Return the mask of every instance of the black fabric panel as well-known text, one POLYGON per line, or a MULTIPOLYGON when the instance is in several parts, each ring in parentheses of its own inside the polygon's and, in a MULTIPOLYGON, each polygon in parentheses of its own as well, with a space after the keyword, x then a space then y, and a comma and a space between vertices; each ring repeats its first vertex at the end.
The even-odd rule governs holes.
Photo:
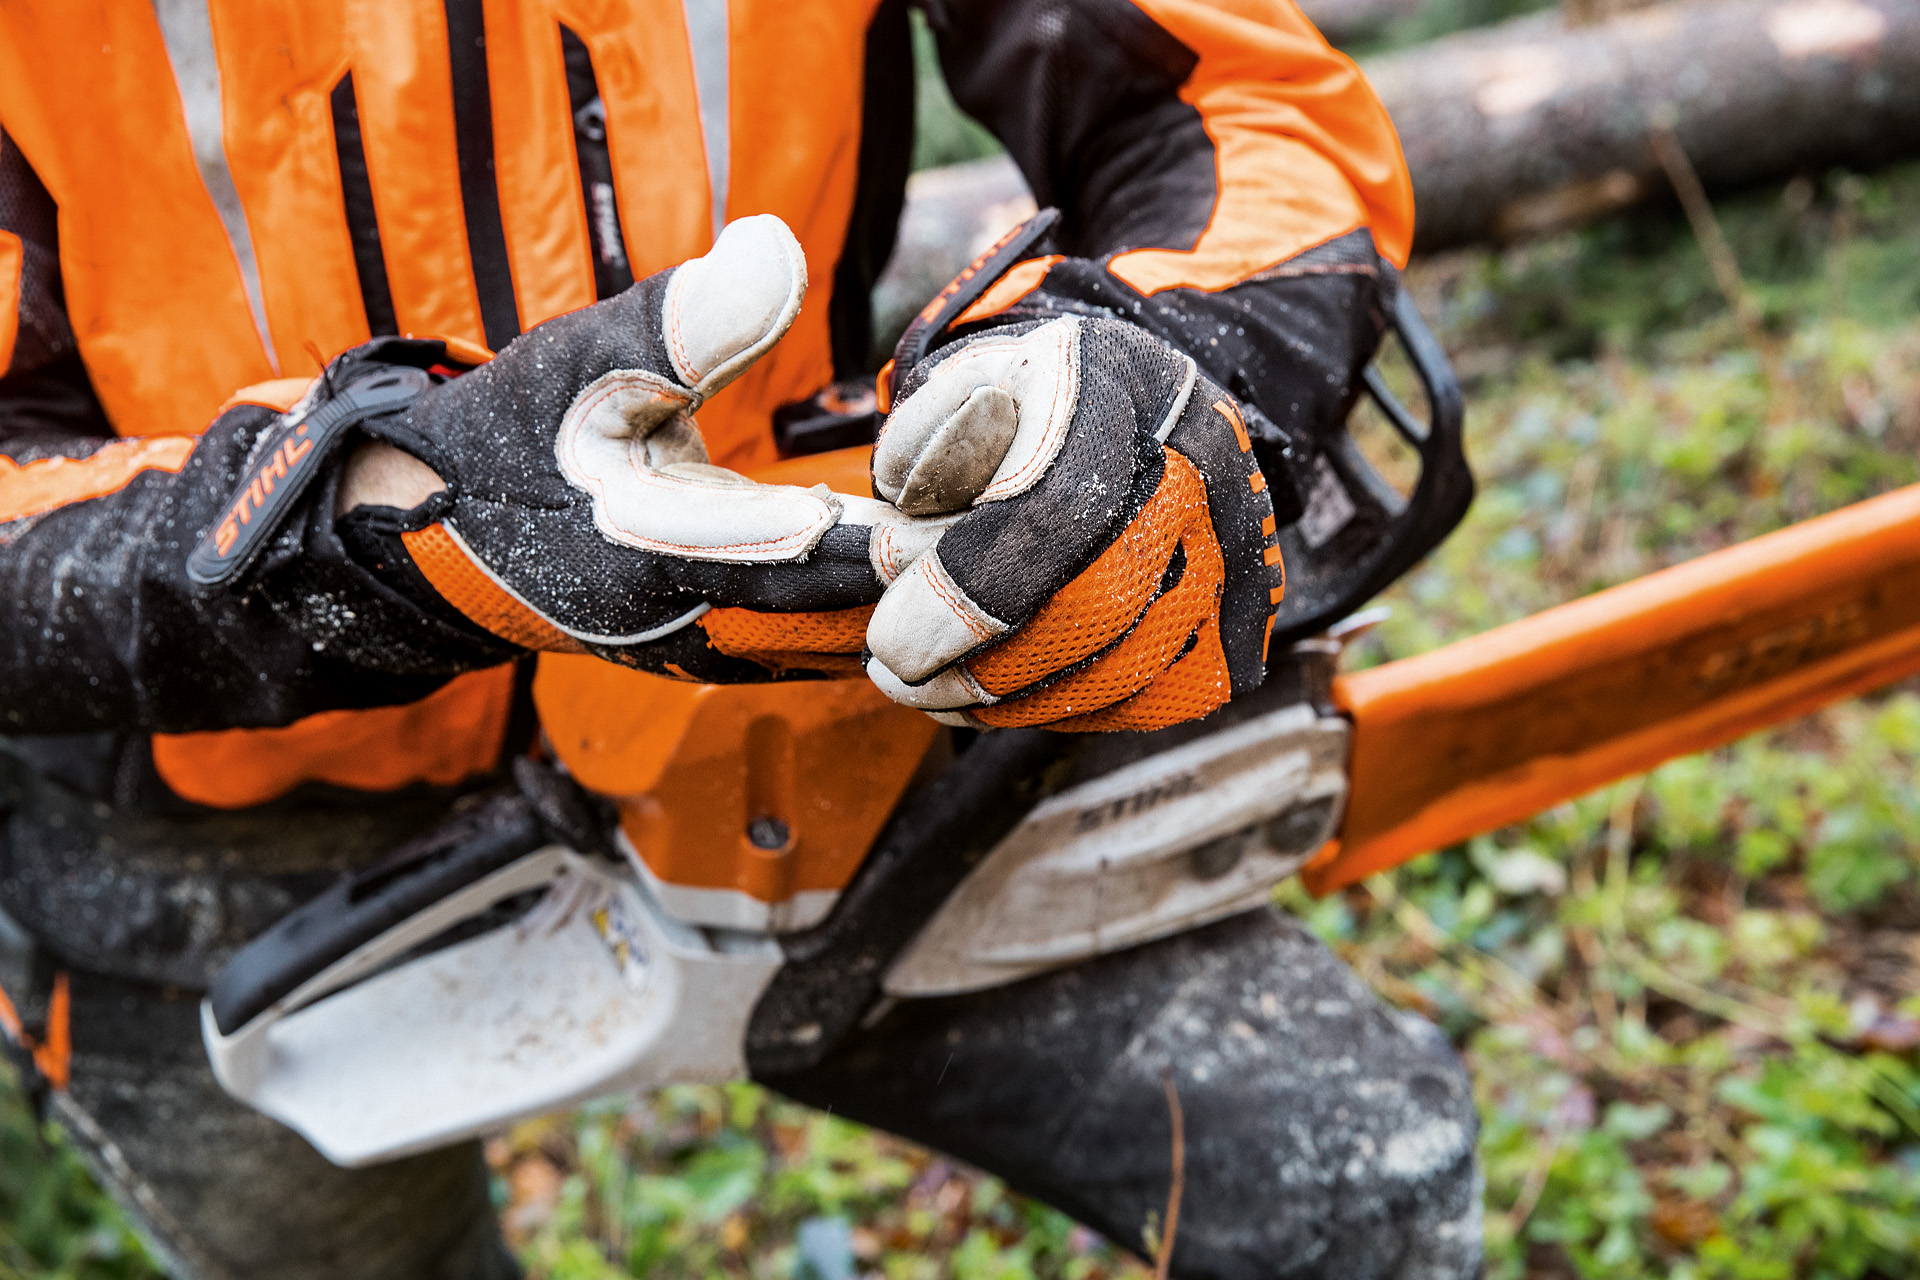
POLYGON ((521 332, 496 184, 493 126, 482 0, 445 0, 459 170, 470 252, 487 344, 497 352, 521 332))
POLYGON ((0 451, 20 463, 38 456, 80 448, 87 438, 113 434, 79 354, 70 350, 50 362, 27 371, 15 371, 0 378, 0 451))
POLYGON ((1020 166, 1041 206, 1056 206, 1064 213, 1058 240, 1067 253, 1096 257, 1138 246, 1190 249, 1211 216, 1216 193, 1214 151, 1196 111, 1176 96, 1197 63, 1197 56, 1128 0, 924 0, 955 102, 989 126, 1020 166))
POLYGON ((910 168, 915 127, 914 66, 906 0, 882 0, 867 30, 858 182, 850 222, 834 274, 829 319, 835 378, 848 379, 874 372, 880 360, 873 348, 871 293, 894 248, 910 168))
POLYGON ((65 311, 58 254, 57 210, 52 199, 12 139, 0 131, 0 228, 21 238, 23 251, 17 331, 11 363, 1 373, 30 373, 75 350, 75 338, 65 311))
POLYGON ((606 299, 634 284, 620 219, 618 195, 611 164, 607 117, 588 47, 574 31, 562 24, 560 30, 570 101, 575 129, 575 145, 598 299, 606 299))
POLYGON ((399 331, 383 250, 362 135, 353 78, 349 71, 331 92, 331 109, 346 218, 369 332, 373 337, 397 335, 399 331))

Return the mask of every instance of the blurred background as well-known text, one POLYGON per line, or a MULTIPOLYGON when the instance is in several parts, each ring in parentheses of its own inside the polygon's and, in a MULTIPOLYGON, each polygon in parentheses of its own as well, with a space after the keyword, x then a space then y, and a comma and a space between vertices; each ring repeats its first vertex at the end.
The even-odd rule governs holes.
MULTIPOLYGON (((1309 13, 1366 67, 1399 125, 1420 198, 1419 253, 1405 280, 1448 349, 1468 391, 1468 443, 1482 492, 1461 530, 1383 598, 1394 612, 1348 655, 1352 666, 1408 655, 1920 478, 1920 162, 1920 42, 1920 0, 1706 0, 1649 7, 1595 0, 1542 9, 1523 0, 1310 0, 1309 13)), ((1278 894, 1389 1000, 1435 1018, 1469 1059, 1481 1103, 1490 1277, 1908 1278, 1920 1269, 1920 682, 1888 690, 1611 788, 1318 902, 1287 885, 1278 894)), ((535 1280, 666 1278, 1076 1280, 1147 1275, 1110 1244, 966 1169, 908 1145, 740 1085, 669 1090, 523 1126, 488 1147, 509 1232, 535 1280)), ((993 139, 952 105, 920 29, 919 148, 902 247, 876 294, 885 339, 980 247, 1032 207, 993 139)), ((0 1280, 123 1280, 158 1275, 121 1219, 0 1074, 0 1280)), ((1388 433, 1361 429, 1378 465, 1393 473, 1388 433)))

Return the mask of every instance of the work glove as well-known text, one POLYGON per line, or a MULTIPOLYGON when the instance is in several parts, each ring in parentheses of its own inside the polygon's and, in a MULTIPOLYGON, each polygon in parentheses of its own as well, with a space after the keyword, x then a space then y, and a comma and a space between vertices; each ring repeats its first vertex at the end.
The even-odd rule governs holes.
POLYGON ((985 328, 939 351, 901 378, 872 463, 875 490, 906 514, 940 526, 933 546, 895 546, 897 528, 875 529, 873 559, 888 587, 867 627, 867 675, 895 701, 936 712, 943 720, 982 727, 1038 726, 1083 731, 1157 728, 1203 716, 1261 680, 1267 635, 1283 588, 1273 506, 1236 398, 1200 374, 1194 360, 1132 324, 1106 317, 1067 315, 1056 319, 985 328))
MULTIPOLYGON (((445 488, 407 511, 360 508, 341 520, 347 543, 426 608, 453 611, 488 634, 522 649, 593 654, 642 669, 707 681, 752 680, 799 672, 854 675, 869 607, 880 591, 868 554, 869 520, 899 520, 883 503, 794 486, 758 484, 711 464, 693 413, 779 341, 800 310, 807 280, 802 249, 780 219, 760 215, 731 223, 706 255, 644 280, 614 298, 546 322, 471 370, 444 342, 380 340, 343 356, 280 427, 285 444, 263 443, 236 507, 244 523, 247 493, 261 494, 260 459, 283 461, 298 432, 336 429, 342 405, 352 411, 354 430, 425 462, 445 488)), ((203 581, 218 577, 221 539, 242 559, 248 548, 231 518, 194 557, 203 581)))

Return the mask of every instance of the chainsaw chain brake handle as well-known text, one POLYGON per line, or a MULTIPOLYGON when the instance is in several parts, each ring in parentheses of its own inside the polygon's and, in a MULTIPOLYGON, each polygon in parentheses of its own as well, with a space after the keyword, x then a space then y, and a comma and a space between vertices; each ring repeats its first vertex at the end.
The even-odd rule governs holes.
POLYGON ((1444 352, 1404 288, 1398 288, 1387 329, 1399 340, 1428 403, 1428 420, 1422 423, 1391 391, 1376 361, 1363 371, 1363 389, 1420 462, 1420 474, 1410 494, 1405 496, 1377 472, 1344 426, 1329 441, 1304 442, 1286 437, 1260 414, 1250 414, 1257 455, 1270 476, 1292 475, 1299 494, 1299 516, 1278 530, 1287 588, 1273 627, 1272 653, 1285 653, 1285 643, 1322 632, 1366 603, 1442 541, 1462 519, 1474 496, 1474 483, 1463 446, 1463 396, 1444 352))

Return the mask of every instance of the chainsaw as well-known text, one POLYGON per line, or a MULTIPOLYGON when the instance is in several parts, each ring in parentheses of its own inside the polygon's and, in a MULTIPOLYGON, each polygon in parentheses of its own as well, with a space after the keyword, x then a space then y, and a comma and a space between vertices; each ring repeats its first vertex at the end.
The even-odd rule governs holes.
MULTIPOLYGON (((533 684, 551 762, 517 761, 516 791, 315 897, 235 955, 202 1004, 203 1037, 216 1074, 228 1092, 300 1132, 336 1164, 361 1166, 448 1144, 610 1093, 807 1070, 896 1003, 997 987, 1258 908, 1292 875, 1323 895, 1426 851, 1520 819, 1608 782, 1920 670, 1920 486, 1862 503, 1419 656, 1342 675, 1340 651, 1369 618, 1357 610, 1447 535, 1471 502, 1459 389, 1437 343, 1403 293, 1389 321, 1426 404, 1410 413, 1371 365, 1363 389, 1420 466, 1405 490, 1385 481, 1347 431, 1326 442, 1289 440, 1261 421, 1255 443, 1279 454, 1301 493, 1280 539, 1289 578, 1262 687, 1201 721, 1154 732, 1093 735, 949 729, 857 682, 711 687, 669 681, 581 656, 545 655, 533 684)), ((789 458, 756 478, 868 493, 867 447, 789 458)))

